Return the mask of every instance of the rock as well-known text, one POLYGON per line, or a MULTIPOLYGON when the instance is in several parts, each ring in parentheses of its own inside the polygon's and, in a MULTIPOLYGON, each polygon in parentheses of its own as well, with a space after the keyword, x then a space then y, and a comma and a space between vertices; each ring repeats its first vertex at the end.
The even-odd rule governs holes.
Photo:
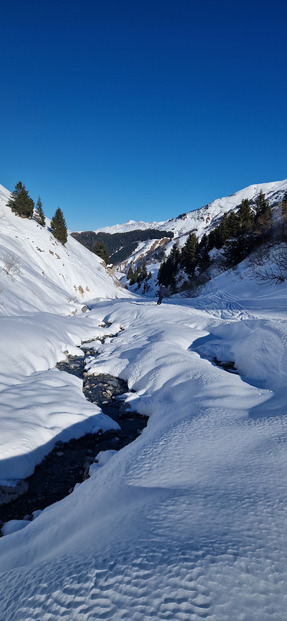
POLYGON ((8 480, 7 484, 0 485, 0 505, 8 504, 16 499, 27 491, 29 486, 26 481, 22 481, 14 482, 12 480, 10 486, 8 480))

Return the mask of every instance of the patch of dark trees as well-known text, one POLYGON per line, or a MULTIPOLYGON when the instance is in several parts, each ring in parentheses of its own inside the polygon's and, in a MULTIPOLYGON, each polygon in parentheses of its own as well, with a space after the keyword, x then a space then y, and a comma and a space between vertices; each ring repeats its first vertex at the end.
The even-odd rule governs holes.
POLYGON ((138 242, 154 239, 161 239, 165 237, 172 239, 174 236, 173 232, 169 231, 163 231, 156 229, 147 229, 143 230, 136 230, 127 232, 115 233, 108 233, 102 232, 96 233, 92 231, 76 232, 71 234, 74 238, 91 251, 95 252, 95 247, 98 248, 100 244, 104 245, 108 253, 110 262, 116 265, 128 258, 137 247, 138 242))
MULTIPOLYGON (((195 288, 209 280, 209 269, 215 260, 223 271, 234 267, 247 257, 255 249, 269 242, 274 235, 274 225, 271 208, 262 191, 252 204, 248 199, 244 199, 236 209, 228 214, 224 214, 219 224, 208 234, 203 235, 200 241, 195 234, 191 233, 182 249, 175 244, 168 258, 161 264, 158 275, 158 282, 168 287, 171 294, 184 290, 195 288), (184 279, 179 277, 184 273, 184 279)), ((287 242, 287 191, 281 203, 281 215, 276 225, 276 239, 287 242)))
MULTIPOLYGON (((39 196, 35 207, 34 201, 29 195, 24 184, 20 180, 16 185, 14 190, 11 195, 6 206, 10 208, 16 215, 23 218, 34 219, 40 226, 45 227, 46 225, 46 218, 44 213, 43 206, 40 196, 39 196)), ((62 210, 58 207, 51 221, 50 230, 54 237, 64 245, 67 243, 67 228, 65 219, 62 210)))

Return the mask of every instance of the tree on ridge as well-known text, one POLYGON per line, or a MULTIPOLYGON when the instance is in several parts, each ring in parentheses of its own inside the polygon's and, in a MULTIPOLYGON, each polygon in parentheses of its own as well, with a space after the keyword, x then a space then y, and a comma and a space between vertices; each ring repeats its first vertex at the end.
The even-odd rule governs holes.
POLYGON ((36 208, 34 216, 35 221, 40 225, 44 227, 45 225, 45 217, 43 209, 42 202, 40 196, 39 196, 36 204, 36 208))
POLYGON ((64 216, 62 210, 58 207, 51 221, 51 231, 54 237, 64 245, 67 241, 67 228, 64 216))
POLYGON ((34 209, 34 201, 29 195, 26 189, 24 184, 20 181, 16 184, 15 189, 11 194, 11 196, 7 203, 7 207, 10 207, 13 212, 20 216, 27 218, 32 218, 34 209))

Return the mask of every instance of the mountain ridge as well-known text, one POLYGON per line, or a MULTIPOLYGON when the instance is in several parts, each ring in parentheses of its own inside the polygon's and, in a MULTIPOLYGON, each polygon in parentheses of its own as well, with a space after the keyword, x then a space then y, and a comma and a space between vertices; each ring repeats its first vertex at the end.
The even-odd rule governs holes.
MULTIPOLYGON (((267 200, 272 202, 272 198, 277 192, 282 193, 287 190, 287 179, 283 180, 257 184, 252 184, 228 196, 218 198, 199 208, 174 217, 164 221, 154 222, 149 222, 129 220, 128 222, 100 228, 94 230, 93 232, 98 233, 102 232, 109 233, 124 232, 137 229, 142 230, 146 228, 155 228, 161 230, 169 230, 179 234, 185 234, 194 230, 189 228, 193 220, 203 220, 197 217, 206 211, 208 217, 210 211, 215 213, 210 223, 211 225, 217 217, 226 213, 240 205, 241 201, 245 199, 254 200, 261 190, 266 196, 267 200), (185 222, 180 229, 178 225, 178 221, 185 222)), ((201 230, 199 226, 199 235, 201 230)))

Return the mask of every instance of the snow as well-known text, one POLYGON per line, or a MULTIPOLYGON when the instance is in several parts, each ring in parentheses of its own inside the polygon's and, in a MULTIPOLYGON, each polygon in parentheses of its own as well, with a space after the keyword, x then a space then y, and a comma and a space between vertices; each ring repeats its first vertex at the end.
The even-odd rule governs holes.
POLYGON ((61 373, 54 367, 58 361, 65 359, 66 354, 83 354, 78 346, 87 338, 98 338, 114 333, 112 329, 99 326, 97 321, 89 319, 89 312, 82 314, 83 303, 92 297, 107 298, 128 295, 101 265, 99 258, 91 253, 69 236, 65 248, 52 236, 47 227, 43 228, 34 221, 20 218, 11 212, 6 206, 10 193, 0 185, 0 217, 1 221, 0 246, 0 319, 1 333, 0 356, 0 381, 1 399, 0 422, 0 482, 23 479, 32 473, 35 467, 58 440, 67 440, 87 432, 117 428, 116 424, 108 418, 95 406, 85 400, 82 392, 80 379, 61 373))
POLYGON ((101 259, 89 251, 79 243, 69 234, 66 246, 58 242, 49 231, 49 219, 43 228, 33 220, 24 219, 15 215, 6 206, 10 193, 0 185, 0 219, 1 227, 0 264, 0 314, 9 315, 30 312, 37 310, 56 312, 62 314, 70 314, 74 312, 78 312, 87 300, 95 297, 100 298, 121 297, 125 295, 124 291, 119 291, 119 283, 113 280, 101 264, 101 259))
POLYGON ((149 223, 142 221, 138 221, 130 220, 127 222, 122 224, 118 224, 97 229, 95 233, 103 232, 112 234, 117 233, 128 232, 136 230, 144 230, 152 228, 152 229, 157 228, 165 223, 163 222, 153 222, 149 223))
MULTIPOLYGON (((141 291, 150 297, 154 296, 158 271, 157 257, 153 256, 156 249, 163 251, 166 257, 168 257, 175 243, 181 249, 185 244, 189 234, 194 233, 199 240, 218 225, 223 215, 237 210, 243 200, 247 199, 253 204, 261 191, 264 193, 271 207, 277 205, 282 199, 284 194, 287 190, 287 179, 282 181, 252 185, 229 196, 218 199, 203 207, 181 215, 164 222, 145 223, 141 222, 134 222, 101 229, 109 233, 123 232, 127 230, 154 228, 163 231, 173 231, 174 237, 169 241, 165 239, 139 242, 129 258, 117 267, 119 279, 121 270, 127 272, 130 265, 134 268, 138 261, 146 260, 148 272, 152 271, 152 278, 149 282, 149 289, 144 291, 142 286, 141 291)), ((274 219, 279 216, 274 212, 274 219)), ((124 277, 121 282, 126 282, 124 277)))
MULTIPOLYGON (((120 289, 96 273, 87 313, 70 314, 57 280, 53 281, 54 307, 45 294, 46 313, 28 286, 24 291, 11 280, 10 296, 24 296, 10 312, 8 294, 1 323, 1 420, 1 477, 7 481, 21 478, 57 438, 69 437, 75 431, 83 434, 90 425, 113 424, 95 407, 84 400, 79 380, 53 368, 66 350, 74 354, 82 341, 109 334, 104 343, 97 341, 99 355, 87 365, 87 373, 110 373, 128 381, 127 407, 149 416, 148 424, 137 440, 118 452, 100 454, 98 464, 92 464, 91 477, 61 501, 45 509, 19 531, 15 524, 5 525, 6 535, 0 539, 1 617, 7 621, 74 619, 80 621, 95 619, 127 620, 218 621, 269 621, 285 619, 287 603, 286 441, 287 437, 286 380, 287 325, 286 320, 287 285, 258 281, 247 261, 237 269, 214 278, 198 298, 166 300, 160 305, 120 289), (215 357, 222 362, 234 362, 239 374, 229 373, 211 361, 215 357), (94 294, 101 286, 101 296, 94 294)), ((34 265, 33 279, 38 283, 38 268, 34 265)))
POLYGON ((287 179, 282 181, 257 184, 251 185, 237 192, 230 196, 217 199, 202 208, 191 211, 174 218, 161 222, 154 222, 146 223, 142 221, 137 222, 132 220, 126 223, 102 228, 95 230, 95 233, 101 232, 112 233, 126 232, 134 230, 157 229, 164 231, 172 231, 175 238, 187 235, 191 232, 195 232, 200 239, 204 233, 208 233, 211 229, 215 227, 222 215, 238 208, 244 198, 254 202, 261 190, 264 194, 271 205, 275 202, 273 201, 282 199, 284 192, 287 191, 287 179))
POLYGON ((20 530, 29 524, 29 520, 9 520, 11 521, 5 523, 2 529, 2 533, 5 537, 5 535, 9 535, 20 530))

